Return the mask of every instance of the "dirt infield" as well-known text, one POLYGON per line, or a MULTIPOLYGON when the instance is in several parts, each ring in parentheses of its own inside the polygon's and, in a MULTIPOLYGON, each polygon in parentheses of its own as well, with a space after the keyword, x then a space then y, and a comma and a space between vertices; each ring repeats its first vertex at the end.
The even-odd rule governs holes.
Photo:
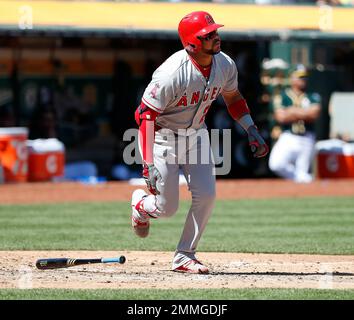
MULTIPOLYGON (((90 185, 78 183, 31 183, 0 185, 0 204, 22 204, 84 201, 86 202, 93 201, 129 201, 132 193, 137 187, 124 182, 109 182, 109 183, 90 185)), ((330 180, 319 180, 309 184, 296 184, 292 182, 276 179, 263 179, 259 180, 217 180, 217 200, 230 199, 245 199, 256 198, 263 199, 267 198, 317 196, 354 196, 354 179, 330 180)), ((180 191, 180 199, 190 199, 190 194, 185 186, 181 186, 180 191)))
MULTIPOLYGON (((110 257, 117 256, 117 252, 89 251, 0 251, 0 288, 71 288, 82 289, 105 288, 109 289, 116 288, 241 288, 315 288, 354 289, 354 256, 297 255, 279 254, 206 253, 202 252, 197 256, 210 267, 211 273, 207 275, 193 275, 181 274, 170 271, 173 252, 138 252, 134 251, 118 252, 128 257, 125 265, 106 264, 80 266, 63 269, 42 271, 35 268, 35 261, 40 258, 51 257, 85 258, 110 257)), ((37 183, 33 184, 0 185, 0 204, 19 204, 79 201, 106 201, 129 200, 131 193, 136 187, 123 183, 110 183, 99 185, 86 185, 74 183, 37 183)), ((326 180, 302 185, 280 180, 239 180, 235 181, 217 181, 217 199, 233 199, 320 196, 354 196, 354 180, 326 180)), ((181 199, 191 199, 187 189, 182 185, 180 195, 181 199)))
POLYGON ((352 256, 293 255, 259 254, 217 253, 202 253, 198 255, 201 260, 207 262, 212 272, 208 275, 197 275, 183 274, 170 271, 170 267, 172 256, 172 252, 118 252, 128 257, 125 265, 113 264, 100 264, 71 267, 66 269, 48 270, 37 270, 34 263, 38 258, 53 257, 78 257, 82 258, 99 257, 110 257, 117 256, 117 252, 81 251, 77 252, 47 251, 40 252, 32 251, 1 251, 0 256, 1 262, 0 277, 0 288, 70 288, 81 289, 104 288, 108 289, 127 288, 178 289, 197 288, 317 288, 354 289, 354 260, 352 256))

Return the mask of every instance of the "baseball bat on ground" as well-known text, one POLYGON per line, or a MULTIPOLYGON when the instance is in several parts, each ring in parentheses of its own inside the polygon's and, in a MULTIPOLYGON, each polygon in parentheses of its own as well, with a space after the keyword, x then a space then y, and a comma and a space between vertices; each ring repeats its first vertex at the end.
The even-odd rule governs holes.
POLYGON ((80 259, 60 258, 56 258, 40 259, 36 261, 36 267, 39 269, 43 270, 50 269, 65 268, 80 265, 98 263, 117 263, 124 264, 126 260, 125 256, 119 256, 121 257, 111 258, 89 259, 80 259))

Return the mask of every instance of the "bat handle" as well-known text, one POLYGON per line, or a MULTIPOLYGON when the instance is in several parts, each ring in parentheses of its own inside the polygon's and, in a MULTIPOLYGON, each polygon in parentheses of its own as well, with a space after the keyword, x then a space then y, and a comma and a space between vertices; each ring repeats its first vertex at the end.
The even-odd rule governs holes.
POLYGON ((101 261, 103 263, 117 263, 117 262, 121 264, 124 264, 126 260, 125 256, 119 256, 121 257, 116 258, 118 257, 112 258, 102 258, 101 261))

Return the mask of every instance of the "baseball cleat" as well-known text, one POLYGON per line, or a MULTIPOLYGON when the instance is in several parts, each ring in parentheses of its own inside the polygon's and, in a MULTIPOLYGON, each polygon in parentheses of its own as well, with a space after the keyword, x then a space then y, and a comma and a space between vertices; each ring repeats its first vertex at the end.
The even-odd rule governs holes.
POLYGON ((150 224, 148 214, 146 213, 142 207, 142 203, 144 198, 148 195, 145 191, 141 189, 138 189, 133 192, 132 197, 131 203, 132 209, 132 213, 131 217, 132 227, 136 235, 142 238, 148 237, 150 224))
POLYGON ((173 270, 173 271, 186 273, 203 274, 208 274, 209 272, 208 268, 202 264, 202 263, 195 259, 191 259, 182 265, 174 269, 173 270))

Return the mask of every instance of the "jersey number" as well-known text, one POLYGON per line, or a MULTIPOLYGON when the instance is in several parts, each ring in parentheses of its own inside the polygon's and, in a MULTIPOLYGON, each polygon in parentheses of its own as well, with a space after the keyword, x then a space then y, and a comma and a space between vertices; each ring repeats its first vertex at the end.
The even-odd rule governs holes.
POLYGON ((203 114, 199 122, 200 125, 202 122, 204 122, 206 116, 208 111, 209 111, 209 110, 211 106, 212 105, 209 105, 204 109, 203 114))

